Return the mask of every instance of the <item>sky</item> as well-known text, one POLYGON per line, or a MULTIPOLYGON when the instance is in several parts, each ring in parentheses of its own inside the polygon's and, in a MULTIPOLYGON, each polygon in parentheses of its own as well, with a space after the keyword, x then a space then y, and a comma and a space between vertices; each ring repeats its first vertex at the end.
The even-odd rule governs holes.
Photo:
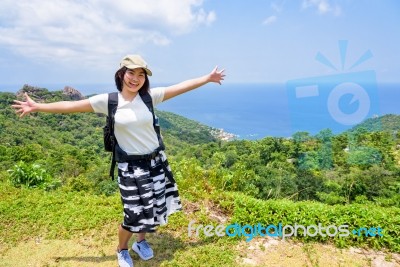
POLYGON ((216 65, 226 70, 226 83, 285 83, 289 80, 354 71, 374 70, 378 82, 400 83, 400 0, 370 0, 366 1, 350 0, 293 0, 289 1, 267 0, 116 0, 1 0, 0 5, 0 92, 6 84, 28 84, 36 86, 53 83, 66 85, 81 84, 112 84, 114 75, 123 56, 127 54, 140 54, 147 62, 153 73, 150 82, 158 84, 174 83, 209 73, 216 65), (351 68, 360 58, 364 59, 356 66, 351 68))

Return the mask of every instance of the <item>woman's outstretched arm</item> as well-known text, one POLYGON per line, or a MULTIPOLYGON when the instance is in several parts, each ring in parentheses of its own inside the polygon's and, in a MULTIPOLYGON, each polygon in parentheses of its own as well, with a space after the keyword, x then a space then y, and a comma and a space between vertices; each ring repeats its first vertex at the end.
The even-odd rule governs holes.
POLYGON ((164 98, 163 101, 167 100, 176 96, 197 88, 206 84, 210 82, 221 84, 225 77, 224 70, 218 71, 218 67, 215 67, 210 74, 205 75, 200 77, 188 80, 185 81, 165 88, 164 98))
POLYGON ((64 101, 49 103, 37 103, 30 98, 26 92, 24 95, 27 101, 22 101, 14 100, 15 104, 11 106, 15 109, 17 114, 18 114, 22 117, 32 112, 38 112, 59 113, 64 113, 87 112, 93 112, 93 109, 88 99, 81 100, 77 101, 64 101))

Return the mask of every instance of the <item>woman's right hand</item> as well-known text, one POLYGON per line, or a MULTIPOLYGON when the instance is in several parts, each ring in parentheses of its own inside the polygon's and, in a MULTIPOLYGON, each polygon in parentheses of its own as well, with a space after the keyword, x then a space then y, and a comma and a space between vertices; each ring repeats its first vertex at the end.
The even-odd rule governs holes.
POLYGON ((12 105, 12 108, 14 108, 17 114, 21 114, 18 116, 22 117, 30 113, 35 111, 37 108, 37 103, 30 98, 26 92, 24 94, 26 101, 21 101, 15 100, 13 101, 17 104, 12 105))

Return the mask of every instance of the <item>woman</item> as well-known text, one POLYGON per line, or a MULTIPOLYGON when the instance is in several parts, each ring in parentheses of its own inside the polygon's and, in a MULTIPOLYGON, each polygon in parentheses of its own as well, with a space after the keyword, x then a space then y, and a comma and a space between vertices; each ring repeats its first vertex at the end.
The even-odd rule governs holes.
MULTIPOLYGON (((143 92, 149 91, 154 106, 166 100, 204 85, 210 82, 221 84, 225 77, 224 70, 218 71, 217 67, 209 74, 166 87, 161 87, 150 90, 148 76, 153 75, 145 61, 138 55, 128 55, 120 62, 120 68, 115 75, 115 81, 118 91, 118 106, 115 115, 115 128, 114 132, 119 148, 126 155, 141 158, 141 155, 153 155, 144 159, 130 160, 124 162, 118 161, 118 180, 124 211, 124 220, 118 230, 119 243, 117 249, 118 262, 120 266, 133 266, 133 262, 128 252, 128 243, 133 233, 137 233, 137 241, 133 244, 132 248, 144 261, 153 258, 153 251, 145 239, 146 233, 155 231, 157 226, 166 224, 169 215, 181 209, 181 205, 177 187, 171 175, 164 151, 159 149, 160 145, 153 124, 153 116, 141 98, 143 92)), ((108 94, 102 94, 78 101, 63 101, 51 103, 36 103, 25 93, 26 101, 16 101, 12 106, 21 117, 33 112, 65 113, 82 112, 92 112, 108 114, 108 94)))

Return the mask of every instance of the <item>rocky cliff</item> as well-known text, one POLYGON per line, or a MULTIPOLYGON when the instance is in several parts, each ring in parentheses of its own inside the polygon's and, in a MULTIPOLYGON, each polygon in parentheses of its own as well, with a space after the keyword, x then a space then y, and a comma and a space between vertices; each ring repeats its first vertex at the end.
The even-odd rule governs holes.
MULTIPOLYGON (((44 102, 44 100, 58 95, 59 97, 59 92, 61 91, 55 91, 53 92, 49 91, 45 88, 37 87, 26 84, 16 93, 16 94, 19 99, 23 98, 23 94, 26 92, 32 98, 39 102, 44 102)), ((85 97, 77 90, 69 86, 65 86, 63 90, 60 93, 66 97, 63 97, 64 100, 78 100, 85 99, 85 97)))
POLYGON ((79 91, 69 86, 65 86, 63 90, 63 95, 67 95, 68 96, 73 100, 81 100, 85 98, 79 91))

